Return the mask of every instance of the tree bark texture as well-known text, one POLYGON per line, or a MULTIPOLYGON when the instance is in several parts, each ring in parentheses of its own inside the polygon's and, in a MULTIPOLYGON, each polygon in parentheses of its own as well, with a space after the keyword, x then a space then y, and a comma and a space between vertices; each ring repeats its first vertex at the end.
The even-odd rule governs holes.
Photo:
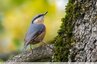
POLYGON ((82 9, 82 11, 80 11, 80 15, 81 14, 77 20, 75 21, 75 25, 73 29, 73 32, 75 41, 75 45, 71 48, 69 60, 72 61, 85 61, 83 62, 88 61, 97 61, 97 0, 75 0, 75 4, 79 4, 76 6, 80 6, 82 9))
POLYGON ((52 57, 53 53, 52 45, 46 45, 44 46, 43 46, 36 48, 31 51, 32 50, 28 50, 17 55, 7 61, 8 62, 32 62, 39 61, 37 62, 42 61, 52 61, 52 57))

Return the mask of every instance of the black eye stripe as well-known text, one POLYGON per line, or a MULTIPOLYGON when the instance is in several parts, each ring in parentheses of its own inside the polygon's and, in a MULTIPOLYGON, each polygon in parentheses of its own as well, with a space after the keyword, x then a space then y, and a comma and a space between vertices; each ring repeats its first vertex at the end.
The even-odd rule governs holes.
POLYGON ((40 17, 44 15, 45 14, 41 14, 37 15, 37 16, 33 18, 32 23, 35 22, 33 21, 40 17))

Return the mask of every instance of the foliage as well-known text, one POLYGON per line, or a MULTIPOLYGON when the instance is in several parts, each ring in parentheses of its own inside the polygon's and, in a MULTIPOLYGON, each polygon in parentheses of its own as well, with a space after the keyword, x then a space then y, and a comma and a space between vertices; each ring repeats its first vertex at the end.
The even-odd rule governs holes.
POLYGON ((75 41, 73 37, 73 33, 72 32, 74 25, 74 24, 76 20, 80 15, 80 6, 77 5, 79 4, 74 4, 75 0, 69 0, 69 1, 66 7, 66 12, 65 10, 66 13, 65 18, 62 18, 62 23, 59 31, 58 32, 58 36, 54 39, 55 45, 54 43, 55 48, 54 61, 62 61, 62 62, 64 61, 68 61, 68 58, 70 51, 69 51, 72 46, 72 43, 76 42, 75 41))
POLYGON ((4 28, 2 24, 2 16, 0 16, 0 33, 2 33, 4 28))

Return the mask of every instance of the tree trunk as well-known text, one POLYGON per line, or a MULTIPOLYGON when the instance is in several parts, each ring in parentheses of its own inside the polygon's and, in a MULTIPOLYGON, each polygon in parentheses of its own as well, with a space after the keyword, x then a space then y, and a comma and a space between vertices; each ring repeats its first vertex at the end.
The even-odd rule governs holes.
POLYGON ((62 19, 62 23, 63 21, 61 28, 58 33, 58 35, 54 41, 55 41, 55 48, 54 61, 97 61, 97 0, 69 0, 69 2, 67 6, 66 7, 66 14, 65 18, 62 19))
POLYGON ((74 2, 77 2, 79 5, 80 3, 80 5, 83 10, 83 12, 79 12, 85 14, 83 16, 79 16, 79 17, 76 21, 73 31, 74 37, 76 41, 76 43, 72 48, 70 53, 70 57, 69 60, 72 61, 97 61, 97 0, 79 0, 74 2))

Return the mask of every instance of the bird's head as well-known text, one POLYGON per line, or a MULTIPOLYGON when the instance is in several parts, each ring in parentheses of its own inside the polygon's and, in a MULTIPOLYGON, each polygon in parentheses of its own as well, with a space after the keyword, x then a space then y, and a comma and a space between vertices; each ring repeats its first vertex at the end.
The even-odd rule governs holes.
POLYGON ((44 22, 44 17, 48 12, 43 13, 45 14, 40 14, 34 17, 32 21, 32 23, 41 24, 44 22))

